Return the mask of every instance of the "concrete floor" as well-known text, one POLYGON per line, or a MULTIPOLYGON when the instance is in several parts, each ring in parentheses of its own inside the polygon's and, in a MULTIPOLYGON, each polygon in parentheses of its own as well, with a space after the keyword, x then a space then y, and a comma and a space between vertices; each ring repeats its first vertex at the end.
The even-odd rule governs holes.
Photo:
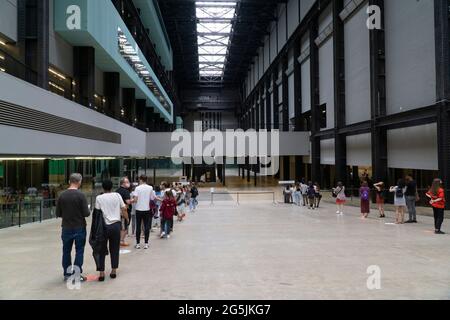
MULTIPOLYGON (((432 233, 433 227, 431 217, 420 217, 421 224, 400 226, 385 224, 394 220, 378 221, 374 212, 369 220, 359 220, 357 208, 349 208, 345 216, 337 218, 334 206, 325 203, 323 208, 314 212, 301 208, 279 204, 275 205, 264 196, 244 198, 239 207, 230 199, 216 202, 212 207, 205 197, 199 209, 182 224, 176 224, 173 238, 167 241, 156 239, 156 233, 152 234, 151 251, 129 249, 130 253, 122 255, 118 280, 107 279, 105 283, 91 282, 83 284, 81 290, 69 290, 62 281, 60 264, 61 254, 59 221, 52 221, 16 228, 0 230, 0 299, 255 299, 450 299, 450 235, 437 236, 432 233), (366 268, 374 264, 381 268, 381 290, 368 290, 366 284, 368 276, 366 268)), ((87 274, 96 274, 90 249, 87 245, 85 256, 85 270, 87 274)), ((444 231, 450 231, 446 222, 444 231)))

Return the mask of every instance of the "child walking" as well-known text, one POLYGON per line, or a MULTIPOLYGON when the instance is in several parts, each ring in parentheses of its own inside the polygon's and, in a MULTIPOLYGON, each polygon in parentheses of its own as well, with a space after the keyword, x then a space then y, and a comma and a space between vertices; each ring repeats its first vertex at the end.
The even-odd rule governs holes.
POLYGON ((163 229, 163 230, 160 237, 163 238, 170 238, 171 230, 171 228, 173 224, 173 219, 177 204, 172 192, 170 190, 166 191, 164 200, 162 202, 160 210, 161 216, 161 222, 163 229))

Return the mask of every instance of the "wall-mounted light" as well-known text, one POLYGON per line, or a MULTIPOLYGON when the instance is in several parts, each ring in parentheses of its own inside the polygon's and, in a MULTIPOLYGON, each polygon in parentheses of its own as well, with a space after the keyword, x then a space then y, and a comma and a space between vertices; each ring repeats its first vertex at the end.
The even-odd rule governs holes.
POLYGON ((2 72, 6 72, 6 69, 2 68, 0 68, 1 73, 2 72))
POLYGON ((75 86, 76 86, 76 82, 74 81, 72 81, 72 85, 75 86))
POLYGON ((45 158, 30 158, 23 157, 19 158, 0 158, 0 161, 27 161, 25 160, 32 161, 43 161, 47 159, 45 158))
POLYGON ((1 40, 0 41, 0 45, 6 46, 6 42, 5 42, 1 40))
POLYGON ((58 90, 62 92, 65 92, 65 89, 61 87, 50 81, 49 80, 49 85, 58 90))
POLYGON ((96 95, 95 93, 94 96, 97 100, 98 96, 97 93, 96 95))
POLYGON ((62 74, 51 68, 49 68, 48 71, 54 75, 62 80, 66 80, 66 77, 62 74))
POLYGON ((5 60, 5 57, 1 55, 0 56, 0 60, 5 60))

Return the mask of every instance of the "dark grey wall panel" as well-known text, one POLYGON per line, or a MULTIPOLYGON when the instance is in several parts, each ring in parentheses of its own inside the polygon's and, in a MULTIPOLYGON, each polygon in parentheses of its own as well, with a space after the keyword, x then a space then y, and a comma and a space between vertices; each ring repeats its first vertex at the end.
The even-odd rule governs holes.
POLYGON ((3 125, 16 127, 45 132, 58 134, 87 139, 107 142, 119 144, 121 143, 121 135, 114 132, 103 129, 50 114, 10 103, 0 100, 0 124, 3 125))
POLYGON ((346 21, 344 26, 345 48, 346 100, 346 124, 352 124, 364 121, 369 120, 371 116, 370 103, 370 64, 369 41, 369 31, 366 25, 367 15, 366 13, 367 5, 363 5, 356 14, 346 21))
POLYGON ((407 0, 396 0, 394 1, 385 1, 386 57, 387 113, 392 114, 434 104, 436 100, 436 77, 434 21, 434 1, 428 0, 415 1, 407 0))

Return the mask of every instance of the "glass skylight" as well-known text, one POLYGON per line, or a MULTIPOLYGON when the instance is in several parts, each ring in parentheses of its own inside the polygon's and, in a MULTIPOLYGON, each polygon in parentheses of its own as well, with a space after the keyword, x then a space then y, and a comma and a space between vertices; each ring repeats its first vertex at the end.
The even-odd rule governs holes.
POLYGON ((235 17, 236 11, 236 2, 232 1, 228 2, 202 1, 197 1, 196 4, 197 29, 199 62, 199 74, 200 80, 209 81, 219 81, 223 80, 224 70, 232 28, 232 21, 235 17))

